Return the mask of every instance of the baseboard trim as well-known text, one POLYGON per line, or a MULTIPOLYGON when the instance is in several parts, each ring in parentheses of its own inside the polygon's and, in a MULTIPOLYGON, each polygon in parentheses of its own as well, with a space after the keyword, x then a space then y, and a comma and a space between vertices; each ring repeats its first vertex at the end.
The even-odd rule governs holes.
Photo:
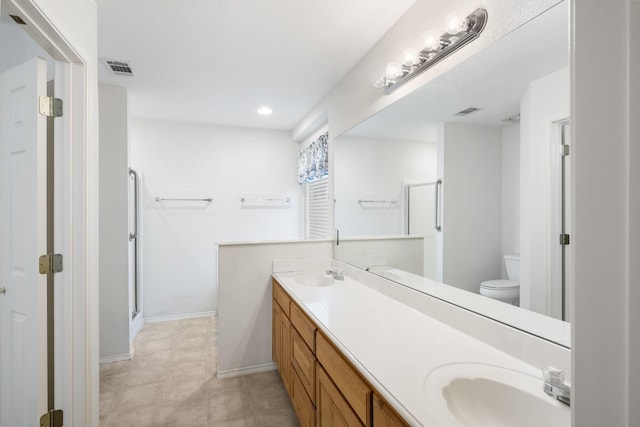
POLYGON ((208 312, 189 313, 185 314, 162 316, 152 317, 148 317, 144 318, 144 323, 152 323, 168 321, 175 320, 180 320, 196 318, 205 317, 211 317, 217 315, 217 311, 206 311, 208 312))
POLYGON ((242 376, 256 373, 276 370, 277 368, 276 364, 273 362, 270 363, 242 368, 231 369, 222 371, 217 370, 216 377, 220 379, 227 378, 242 376))
POLYGON ((100 357, 99 359, 99 363, 101 364, 106 363, 110 363, 120 361, 132 360, 132 353, 126 353, 124 354, 123 354, 111 356, 100 357))

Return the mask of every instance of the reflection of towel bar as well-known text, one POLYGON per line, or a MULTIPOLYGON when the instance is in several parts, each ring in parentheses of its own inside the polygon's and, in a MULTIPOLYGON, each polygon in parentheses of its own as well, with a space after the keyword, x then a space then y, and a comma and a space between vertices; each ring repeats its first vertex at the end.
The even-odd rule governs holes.
POLYGON ((395 204, 396 202, 396 200, 366 200, 360 199, 359 198, 358 203, 382 203, 395 204))
POLYGON ((277 202, 290 203, 290 198, 262 198, 250 199, 242 197, 241 200, 242 203, 249 202, 277 202))
POLYGON ((214 200, 211 198, 168 198, 156 197, 155 200, 156 202, 167 201, 196 201, 211 202, 214 200))

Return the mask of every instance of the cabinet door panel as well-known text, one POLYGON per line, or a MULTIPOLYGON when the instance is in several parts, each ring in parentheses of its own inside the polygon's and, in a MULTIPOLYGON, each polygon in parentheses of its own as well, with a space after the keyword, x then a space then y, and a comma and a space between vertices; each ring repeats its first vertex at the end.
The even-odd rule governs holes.
POLYGON ((357 372, 341 355, 329 342, 321 333, 318 332, 316 342, 316 355, 319 362, 344 396, 355 412, 366 425, 370 425, 371 410, 371 396, 372 390, 368 384, 363 380, 357 372))
POLYGON ((280 324, 281 322, 281 315, 282 311, 274 298, 272 306, 272 359, 280 369, 281 348, 282 344, 282 336, 280 324))
POLYGON ((373 398, 373 425, 376 427, 408 427, 408 424, 392 409, 388 403, 387 403, 374 393, 373 398))
POLYGON ((316 410, 318 427, 355 427, 364 425, 346 401, 330 378, 322 368, 318 366, 317 371, 317 406, 316 410))
POLYGON ((272 293, 273 297, 277 302, 280 306, 287 317, 290 317, 290 305, 291 299, 289 296, 275 279, 272 279, 272 293))
POLYGON ((281 368, 282 378, 286 389, 290 393, 291 381, 291 339, 290 334, 291 328, 289 319, 282 313, 280 320, 281 320, 282 347, 281 354, 281 368))
POLYGON ((299 420, 302 427, 315 427, 316 423, 316 414, 314 406, 296 372, 291 372, 291 389, 290 394, 293 405, 299 420))

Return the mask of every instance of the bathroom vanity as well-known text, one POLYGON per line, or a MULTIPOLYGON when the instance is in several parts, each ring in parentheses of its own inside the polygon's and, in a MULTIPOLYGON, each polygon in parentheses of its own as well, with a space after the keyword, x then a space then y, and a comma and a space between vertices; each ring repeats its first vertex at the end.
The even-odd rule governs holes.
POLYGON ((527 426, 540 425, 569 427, 571 408, 544 394, 541 368, 552 365, 567 370, 569 362, 569 352, 517 331, 467 311, 345 265, 340 265, 346 272, 344 280, 337 280, 320 269, 277 272, 275 261, 272 285, 272 355, 302 426, 441 426, 445 427, 494 425, 527 426))
POLYGON ((273 357, 302 426, 306 427, 343 425, 348 426, 404 426, 408 425, 391 407, 374 387, 366 381, 358 371, 318 328, 315 322, 308 317, 274 277, 273 284, 273 357))

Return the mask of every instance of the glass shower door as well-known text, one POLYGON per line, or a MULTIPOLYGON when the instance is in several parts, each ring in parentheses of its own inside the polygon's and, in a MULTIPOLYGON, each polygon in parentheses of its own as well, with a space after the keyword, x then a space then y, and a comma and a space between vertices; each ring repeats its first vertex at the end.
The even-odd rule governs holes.
POLYGON ((431 182, 429 183, 420 183, 407 185, 406 224, 406 230, 407 234, 420 235, 424 237, 424 265, 423 276, 435 280, 436 276, 437 246, 437 233, 439 228, 437 211, 438 209, 438 182, 431 182))

